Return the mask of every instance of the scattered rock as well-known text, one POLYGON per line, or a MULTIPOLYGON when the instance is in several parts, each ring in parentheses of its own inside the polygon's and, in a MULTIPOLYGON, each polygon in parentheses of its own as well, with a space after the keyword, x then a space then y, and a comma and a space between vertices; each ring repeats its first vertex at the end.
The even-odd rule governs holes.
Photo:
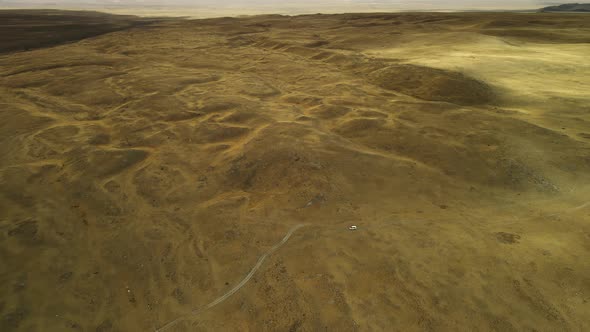
POLYGON ((70 271, 63 274, 59 277, 59 281, 60 283, 64 283, 70 280, 73 274, 74 273, 70 271))
POLYGON ((27 220, 19 223, 15 227, 8 231, 8 235, 12 237, 16 237, 24 241, 37 241, 38 226, 37 221, 33 220, 27 220))
POLYGON ((497 232, 495 234, 498 241, 505 244, 511 244, 518 243, 521 237, 519 235, 510 233, 502 232, 497 232))
POLYGON ((107 319, 108 320, 104 320, 95 330, 97 332, 106 332, 111 331, 113 330, 113 326, 111 321, 107 319))
POLYGON ((326 201, 324 194, 316 194, 318 195, 314 196, 311 200, 306 203, 305 207, 310 207, 313 205, 321 203, 326 201))
POLYGON ((28 314, 26 310, 21 308, 22 309, 17 309, 2 316, 0 323, 0 330, 5 331, 9 331, 16 330, 20 325, 24 319, 28 314))
POLYGON ((99 134, 89 139, 88 143, 94 145, 104 145, 109 144, 111 140, 109 135, 102 133, 104 134, 99 134))
POLYGON ((179 304, 184 304, 185 302, 185 296, 183 291, 179 288, 175 288, 172 293, 172 295, 179 304))

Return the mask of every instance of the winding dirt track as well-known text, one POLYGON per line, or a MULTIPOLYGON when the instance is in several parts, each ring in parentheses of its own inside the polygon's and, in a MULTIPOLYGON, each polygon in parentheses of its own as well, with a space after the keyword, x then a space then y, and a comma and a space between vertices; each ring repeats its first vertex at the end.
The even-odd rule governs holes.
POLYGON ((307 224, 298 224, 291 228, 283 238, 281 241, 276 244, 261 256, 251 270, 237 285, 227 292, 205 306, 194 310, 189 314, 179 317, 172 321, 157 329, 156 332, 164 331, 181 321, 187 319, 213 307, 221 303, 238 291, 252 278, 255 273, 261 266, 267 257, 284 245, 295 232, 307 224))

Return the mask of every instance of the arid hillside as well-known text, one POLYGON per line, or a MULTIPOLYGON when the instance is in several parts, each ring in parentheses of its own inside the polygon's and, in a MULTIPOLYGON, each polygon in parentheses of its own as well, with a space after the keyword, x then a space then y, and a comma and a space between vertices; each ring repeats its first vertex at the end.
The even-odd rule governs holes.
POLYGON ((110 32, 127 29, 131 27, 144 25, 158 20, 162 22, 163 18, 155 19, 141 18, 132 16, 112 15, 97 12, 85 11, 34 10, 0 10, 0 27, 2 34, 0 34, 0 53, 23 51, 56 45, 69 42, 75 42, 81 39, 95 36, 110 32))
POLYGON ((590 329, 590 20, 585 14, 429 13, 278 16, 156 21, 92 14, 92 19, 80 19, 75 30, 53 26, 46 13, 31 12, 23 22, 23 12, 3 11, 0 18, 0 115, 0 331, 582 331, 590 329), (45 44, 44 32, 52 31, 52 42, 45 44), (18 16, 20 30, 7 22, 18 16), (41 21, 40 35, 29 32, 41 21))

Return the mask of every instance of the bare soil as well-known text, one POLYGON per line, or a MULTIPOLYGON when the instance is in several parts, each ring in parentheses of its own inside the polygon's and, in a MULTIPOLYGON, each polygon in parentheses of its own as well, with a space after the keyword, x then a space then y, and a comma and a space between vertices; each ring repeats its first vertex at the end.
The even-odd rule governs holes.
POLYGON ((0 138, 0 331, 153 331, 179 317, 189 315, 169 331, 584 331, 590 327, 590 86, 590 21, 585 14, 429 13, 278 16, 154 21, 96 14, 0 11, 0 138), (240 290, 212 308, 190 315, 239 285, 263 256, 272 251, 240 290), (277 250, 270 250, 298 224, 304 224, 277 250))

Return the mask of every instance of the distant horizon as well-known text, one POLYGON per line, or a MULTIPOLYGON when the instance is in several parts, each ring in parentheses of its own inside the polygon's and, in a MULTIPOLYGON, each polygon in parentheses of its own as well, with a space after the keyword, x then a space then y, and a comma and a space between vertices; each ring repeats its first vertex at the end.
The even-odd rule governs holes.
POLYGON ((491 0, 470 1, 466 0, 408 0, 404 1, 394 0, 325 0, 321 1, 305 0, 298 0, 286 2, 271 0, 144 0, 27 0, 23 1, 17 0, 0 0, 0 6, 45 7, 91 7, 96 8, 107 7, 184 7, 188 8, 205 6, 243 8, 273 7, 277 8, 298 7, 306 8, 339 7, 372 7, 376 8, 381 7, 411 9, 453 9, 494 8, 501 9, 526 8, 530 9, 569 3, 576 3, 574 1, 506 0, 495 1, 491 0))
POLYGON ((495 11, 534 10, 547 6, 571 3, 571 1, 505 0, 498 1, 434 0, 393 1, 383 0, 325 0, 321 2, 309 0, 297 0, 286 3, 269 0, 199 0, 195 1, 183 0, 164 1, 160 0, 84 0, 80 1, 66 0, 28 0, 24 1, 6 0, 0 0, 0 9, 50 9, 73 10, 92 10, 118 14, 130 14, 142 16, 182 16, 198 18, 245 15, 274 14, 292 15, 322 13, 326 14, 358 12, 393 12, 416 11, 495 11))

